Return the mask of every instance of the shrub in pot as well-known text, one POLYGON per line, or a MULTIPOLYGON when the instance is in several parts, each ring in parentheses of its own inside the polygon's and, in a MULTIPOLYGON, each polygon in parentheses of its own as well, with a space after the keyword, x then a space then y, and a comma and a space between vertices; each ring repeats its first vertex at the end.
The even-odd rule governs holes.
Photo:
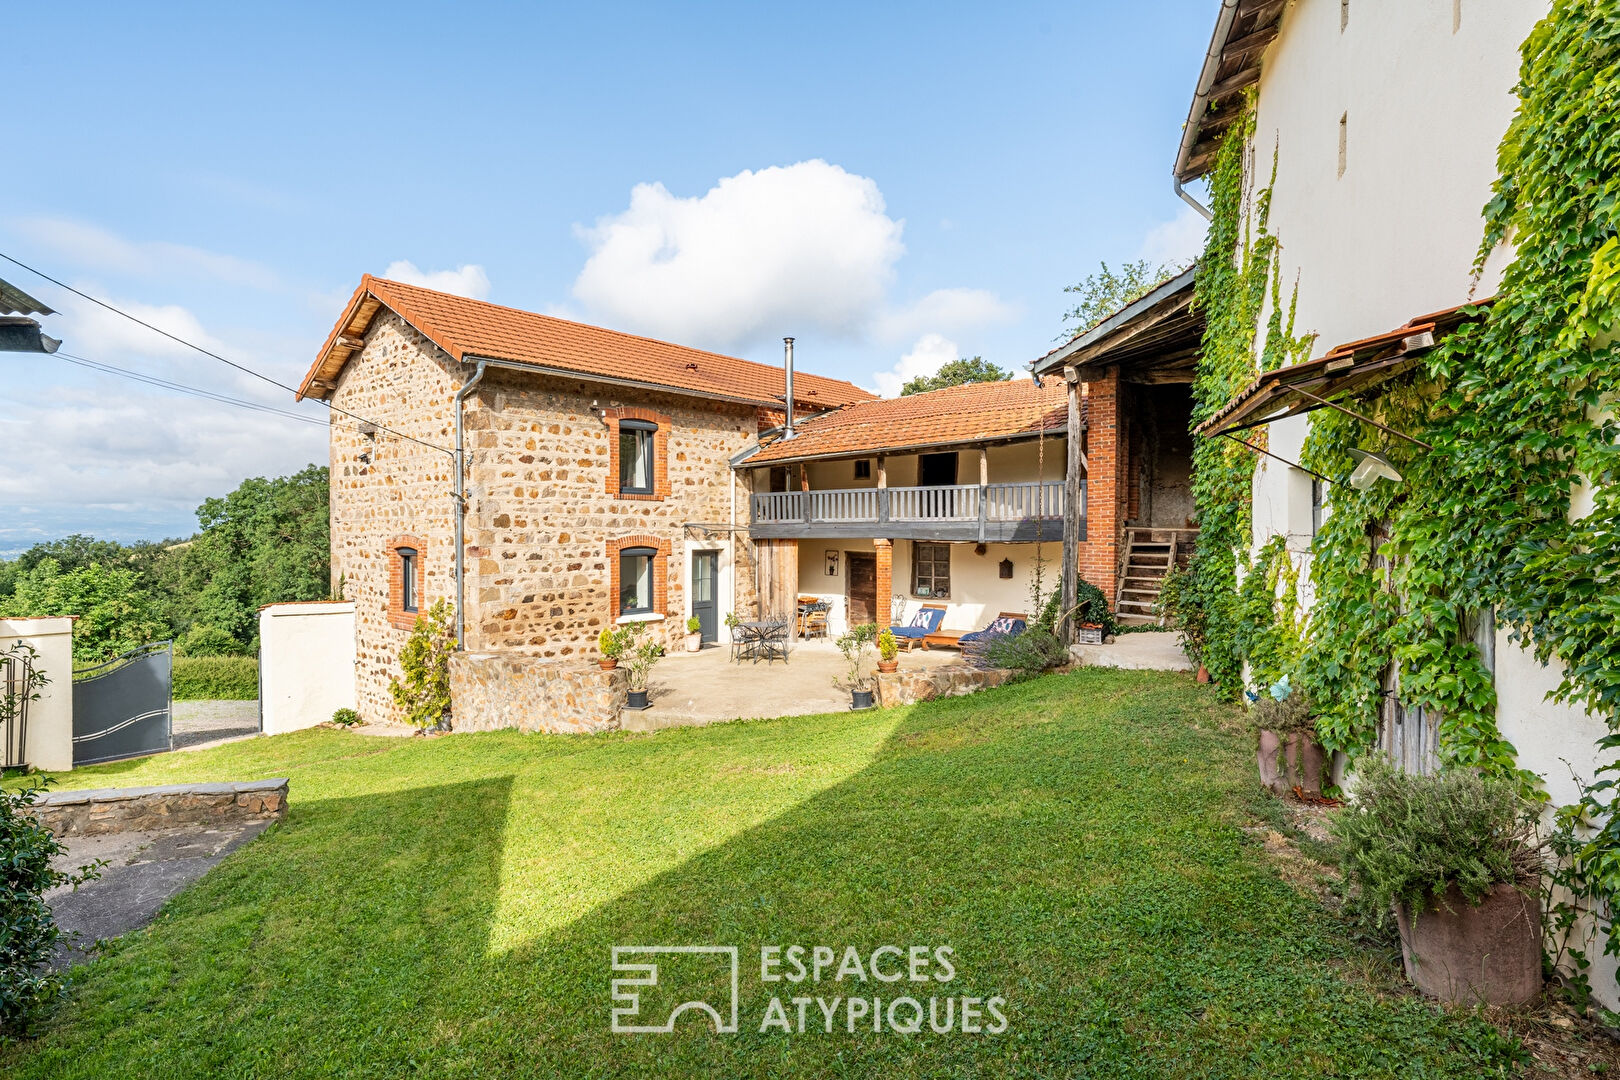
POLYGON ((878 634, 876 641, 879 658, 877 668, 880 673, 892 673, 898 670, 898 644, 891 630, 886 628, 878 634))
POLYGON ((700 652, 702 646, 701 621, 696 615, 687 619, 686 624, 685 647, 687 652, 692 653, 700 652))
POLYGON ((1482 778, 1471 769, 1456 768, 1429 777, 1402 773, 1379 756, 1358 764, 1353 803, 1333 817, 1329 828, 1340 844, 1340 857, 1359 906, 1381 924, 1393 917, 1400 935, 1406 975, 1421 992, 1452 1004, 1519 1004, 1535 998, 1542 988, 1541 927, 1537 854, 1532 845, 1532 815, 1510 781, 1482 778))
POLYGON ((641 624, 629 624, 637 628, 629 634, 629 642, 623 657, 627 670, 629 696, 627 706, 634 709, 644 709, 649 707, 647 695, 647 680, 652 668, 664 655, 663 647, 651 639, 640 640, 641 624))
POLYGON ((878 635, 878 627, 874 624, 865 624, 851 628, 837 639, 836 644, 844 658, 846 665, 845 674, 833 680, 833 686, 850 691, 853 709, 871 708, 874 704, 875 673, 868 669, 872 647, 878 635))
POLYGON ((611 670, 617 667, 618 661, 622 658, 630 644, 631 636, 628 626, 624 627, 606 627, 599 633, 598 642, 600 657, 598 663, 602 670, 611 670))
POLYGON ((1302 692, 1293 691, 1280 698, 1263 692, 1249 710, 1249 723, 1257 738, 1257 763, 1261 784, 1280 796, 1298 788, 1306 795, 1320 796, 1327 757, 1317 738, 1310 702, 1302 692))

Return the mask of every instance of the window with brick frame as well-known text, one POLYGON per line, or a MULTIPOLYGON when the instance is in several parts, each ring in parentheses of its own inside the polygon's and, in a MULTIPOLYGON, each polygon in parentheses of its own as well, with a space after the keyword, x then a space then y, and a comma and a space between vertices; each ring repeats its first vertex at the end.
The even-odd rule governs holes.
POLYGON ((643 534, 622 537, 608 541, 606 551, 610 577, 609 605, 611 618, 619 618, 665 614, 667 609, 668 567, 671 545, 670 539, 643 534))
POLYGON ((610 458, 605 490, 619 498, 641 500, 661 500, 669 496, 671 490, 668 466, 668 443, 672 425, 670 417, 651 409, 632 406, 623 406, 606 410, 604 420, 608 427, 610 458))
POLYGON ((424 557, 426 546, 419 537, 405 535, 396 537, 387 545, 389 575, 387 612, 389 623, 397 629, 412 630, 422 609, 425 596, 425 572, 424 557))

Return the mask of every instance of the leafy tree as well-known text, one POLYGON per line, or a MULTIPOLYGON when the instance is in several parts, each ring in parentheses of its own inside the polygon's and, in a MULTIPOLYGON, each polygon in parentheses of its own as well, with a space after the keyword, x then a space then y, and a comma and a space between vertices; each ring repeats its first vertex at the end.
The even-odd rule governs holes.
POLYGON ((99 662, 163 637, 166 630, 153 597, 141 588, 136 573, 131 569, 94 563, 64 572, 54 558, 46 558, 18 577, 14 594, 0 605, 0 611, 13 617, 75 616, 73 653, 76 663, 99 662))
POLYGON ((1064 328, 1055 340, 1065 341, 1092 328, 1121 308, 1144 296, 1186 267, 1177 265, 1155 264, 1148 259, 1122 263, 1117 273, 1105 262, 1101 262, 1099 271, 1088 276, 1079 283, 1065 287, 1063 292, 1076 294, 1079 300, 1062 317, 1064 328))
POLYGON ((948 362, 932 375, 920 375, 909 380, 902 386, 901 397, 965 384, 1003 381, 1012 378, 1012 373, 1002 369, 978 355, 970 358, 962 358, 948 362))
POLYGON ((195 605, 188 613, 189 621, 222 629, 248 650, 257 636, 257 609, 267 603, 324 599, 330 593, 328 472, 325 466, 311 466, 292 476, 272 479, 250 478, 224 497, 207 499, 197 511, 202 533, 185 549, 175 573, 180 585, 195 585, 195 605))

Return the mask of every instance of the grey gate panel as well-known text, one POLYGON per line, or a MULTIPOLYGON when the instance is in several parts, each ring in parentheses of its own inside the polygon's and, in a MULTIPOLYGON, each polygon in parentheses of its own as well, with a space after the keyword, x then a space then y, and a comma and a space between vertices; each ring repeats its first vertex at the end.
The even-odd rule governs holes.
POLYGON ((78 766, 171 750, 172 653, 170 641, 145 645, 97 667, 75 672, 73 687, 73 764, 78 766))

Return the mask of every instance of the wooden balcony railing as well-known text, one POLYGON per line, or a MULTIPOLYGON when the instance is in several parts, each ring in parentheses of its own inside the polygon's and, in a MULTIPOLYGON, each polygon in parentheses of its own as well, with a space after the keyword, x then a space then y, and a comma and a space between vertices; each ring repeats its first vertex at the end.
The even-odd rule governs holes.
MULTIPOLYGON (((1061 541, 1065 494, 1063 481, 824 490, 754 494, 751 501, 751 534, 763 538, 834 537, 874 537, 978 541, 1061 541)), ((1081 536, 1083 540, 1085 483, 1081 481, 1081 536)))

